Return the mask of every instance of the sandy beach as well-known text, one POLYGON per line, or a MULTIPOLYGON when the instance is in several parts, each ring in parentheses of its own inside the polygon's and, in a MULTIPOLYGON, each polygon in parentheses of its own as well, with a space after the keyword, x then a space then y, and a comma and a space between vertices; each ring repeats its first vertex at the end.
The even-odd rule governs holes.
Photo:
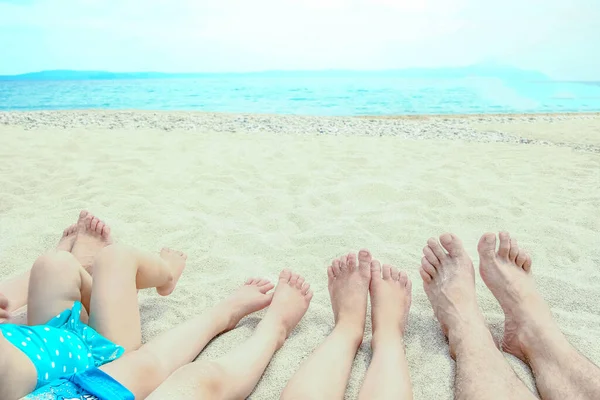
MULTIPOLYGON (((251 275, 275 279, 284 266, 303 274, 315 293, 310 309, 284 347, 276 354, 251 398, 275 400, 300 364, 334 328, 325 272, 333 257, 368 247, 376 258, 406 271, 415 285, 406 341, 415 399, 452 399, 454 364, 424 291, 418 271, 423 246, 428 238, 450 230, 462 238, 477 266, 476 244, 483 232, 509 230, 532 255, 535 281, 569 340, 593 362, 600 363, 600 114, 432 117, 410 118, 350 118, 132 111, 68 111, 52 112, 0 113, 0 280, 29 268, 38 255, 55 245, 63 229, 74 222, 80 209, 89 209, 111 225, 115 240, 153 251, 168 246, 188 253, 188 266, 174 294, 164 299, 151 290, 140 292, 144 341, 215 304, 251 275)), ((199 358, 216 358, 250 335, 263 313, 245 318, 236 329, 213 340, 199 358)), ((501 337, 504 316, 494 297, 477 276, 478 301, 495 337, 501 337)), ((346 398, 355 399, 371 357, 370 345, 371 327, 368 319, 364 341, 355 360, 346 398)), ((530 389, 536 390, 529 368, 511 355, 505 357, 530 389)))

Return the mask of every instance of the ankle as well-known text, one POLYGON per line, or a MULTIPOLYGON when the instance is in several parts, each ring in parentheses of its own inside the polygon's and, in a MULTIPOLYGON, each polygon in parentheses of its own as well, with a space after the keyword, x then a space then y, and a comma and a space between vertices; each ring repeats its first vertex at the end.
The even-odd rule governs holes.
POLYGON ((404 348, 404 335, 402 331, 398 328, 397 330, 388 330, 384 331, 380 330, 374 331, 372 337, 371 342, 371 346, 374 352, 378 348, 382 348, 387 349, 397 347, 404 348))
POLYGON ((256 329, 255 334, 259 335, 263 335, 269 337, 273 336, 276 340, 277 345, 276 347, 277 349, 281 348, 287 339, 290 333, 287 328, 285 323, 279 318, 272 316, 266 316, 258 325, 256 329))
POLYGON ((336 322, 336 323, 334 328, 332 332, 344 337, 351 341, 356 348, 360 347, 363 341, 365 325, 349 321, 340 320, 336 322))

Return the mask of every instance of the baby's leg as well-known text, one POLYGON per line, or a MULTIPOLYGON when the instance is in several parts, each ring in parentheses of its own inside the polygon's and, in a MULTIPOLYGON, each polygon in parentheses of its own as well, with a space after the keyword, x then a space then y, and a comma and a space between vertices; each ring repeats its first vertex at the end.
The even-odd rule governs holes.
POLYGON ((232 295, 210 310, 162 334, 145 344, 138 350, 126 354, 122 357, 100 368, 133 392, 136 398, 144 398, 153 391, 177 369, 193 360, 213 337, 223 332, 234 328, 242 317, 265 307, 271 302, 272 294, 266 294, 274 287, 268 280, 250 280, 232 295))
POLYGON ((91 276, 86 272, 71 253, 64 251, 52 251, 38 258, 32 266, 30 278, 28 296, 28 308, 27 317, 29 325, 39 325, 45 323, 63 311, 72 307, 75 301, 80 301, 88 309, 92 284, 91 276))
POLYGON ((141 346, 141 331, 137 289, 156 287, 159 294, 166 295, 171 293, 177 282, 185 265, 186 256, 181 253, 165 249, 161 252, 161 256, 118 245, 109 245, 100 251, 94 262, 94 275, 90 307, 90 316, 89 325, 102 335, 115 343, 124 347, 126 351, 135 350, 141 346))

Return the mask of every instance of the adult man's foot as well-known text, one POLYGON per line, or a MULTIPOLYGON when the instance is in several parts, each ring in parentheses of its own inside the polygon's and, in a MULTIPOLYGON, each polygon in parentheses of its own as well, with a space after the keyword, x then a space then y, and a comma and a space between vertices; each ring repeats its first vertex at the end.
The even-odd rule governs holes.
POLYGON ((447 233, 440 236, 439 243, 435 238, 430 238, 423 250, 424 256, 422 260, 420 272, 423 282, 424 289, 431 303, 436 317, 440 323, 443 331, 449 340, 451 356, 455 356, 454 344, 465 332, 470 330, 487 331, 482 313, 477 303, 474 280, 475 276, 472 261, 464 249, 461 241, 455 235, 447 233))
POLYGON ((166 284, 160 287, 156 288, 158 294, 162 296, 166 296, 171 294, 177 285, 178 281, 181 276, 186 264, 187 255, 182 252, 174 250, 167 248, 163 248, 160 253, 160 257, 165 260, 171 269, 171 277, 170 281, 166 284))
POLYGON ((73 245, 71 253, 91 275, 94 258, 101 249, 111 244, 112 240, 110 233, 110 227, 102 221, 87 211, 83 210, 80 214, 77 224, 77 237, 73 245))
POLYGON ((373 336, 372 343, 373 350, 379 345, 385 346, 385 342, 390 341, 395 342, 403 338, 408 318, 411 302, 412 283, 404 271, 398 271, 395 267, 385 264, 382 269, 381 264, 376 259, 370 262, 371 272, 370 291, 373 336))
POLYGON ((66 228, 63 232, 62 236, 59 241, 56 248, 57 251, 64 251, 71 252, 77 235, 77 224, 73 224, 66 228))
POLYGON ((275 329, 280 332, 280 339, 278 343, 278 348, 281 347, 289 335, 305 314, 308 308, 313 295, 309 285, 302 276, 294 273, 287 269, 283 269, 280 274, 278 283, 273 296, 271 304, 263 320, 257 329, 275 329))

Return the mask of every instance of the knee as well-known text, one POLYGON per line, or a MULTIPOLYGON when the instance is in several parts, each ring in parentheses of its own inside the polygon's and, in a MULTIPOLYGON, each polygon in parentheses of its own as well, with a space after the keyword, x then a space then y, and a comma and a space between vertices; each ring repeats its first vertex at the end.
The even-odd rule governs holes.
POLYGON ((187 376, 188 381, 193 382, 200 397, 210 399, 215 399, 222 398, 225 391, 225 387, 227 374, 223 367, 214 361, 209 361, 205 362, 199 362, 188 365, 189 368, 194 368, 193 377, 187 376))
POLYGON ((133 249, 127 246, 118 244, 112 244, 103 248, 94 259, 94 269, 95 273, 99 269, 109 269, 116 268, 121 270, 129 265, 134 265, 134 254, 133 249))
POLYGON ((51 251, 37 258, 32 267, 31 272, 32 275, 47 274, 53 274, 58 273, 62 275, 66 273, 73 272, 79 273, 80 264, 71 253, 64 251, 51 251))

